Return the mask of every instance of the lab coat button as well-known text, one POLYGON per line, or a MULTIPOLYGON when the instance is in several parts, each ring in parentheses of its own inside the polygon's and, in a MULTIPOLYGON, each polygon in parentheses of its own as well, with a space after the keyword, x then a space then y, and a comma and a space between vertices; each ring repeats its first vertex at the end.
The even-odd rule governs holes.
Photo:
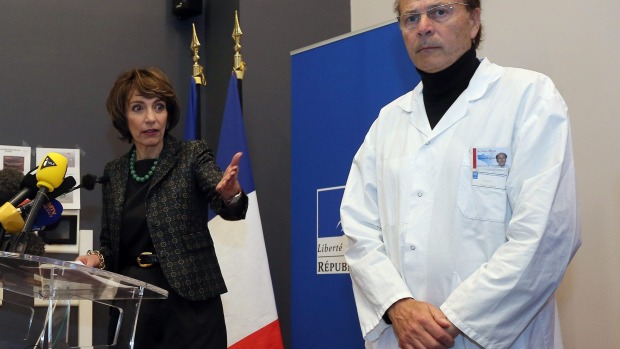
POLYGON ((410 248, 412 251, 416 249, 415 245, 410 245, 410 248))
POLYGON ((432 142, 428 141, 424 144, 429 145, 430 145, 430 143, 432 142))
POLYGON ((422 192, 418 192, 417 195, 418 197, 422 197, 423 195, 423 193, 422 192))

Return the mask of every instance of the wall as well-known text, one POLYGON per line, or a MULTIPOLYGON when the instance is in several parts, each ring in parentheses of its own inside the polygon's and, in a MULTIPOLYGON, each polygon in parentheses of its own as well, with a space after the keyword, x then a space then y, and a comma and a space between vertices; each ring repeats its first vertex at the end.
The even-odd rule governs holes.
MULTIPOLYGON (((620 233, 620 163, 607 154, 619 148, 615 142, 620 124, 615 97, 620 81, 620 69, 616 66, 620 58, 620 48, 616 34, 620 29, 617 19, 620 15, 620 3, 616 0, 601 0, 596 5, 601 11, 586 10, 581 3, 554 0, 544 1, 525 0, 517 2, 501 1, 483 1, 483 22, 486 37, 479 54, 501 65, 522 67, 543 72, 551 77, 566 100, 571 118, 581 211, 583 244, 572 263, 558 292, 559 308, 565 348, 620 348, 620 274, 617 270, 620 266, 620 233)), ((352 26, 354 30, 393 19, 394 15, 391 11, 392 0, 351 0, 352 26)))

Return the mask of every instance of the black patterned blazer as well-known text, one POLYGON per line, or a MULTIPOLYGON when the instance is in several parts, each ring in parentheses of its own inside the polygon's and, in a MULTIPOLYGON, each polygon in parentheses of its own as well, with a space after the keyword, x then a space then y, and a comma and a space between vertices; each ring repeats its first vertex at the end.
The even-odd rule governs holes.
MULTIPOLYGON (((165 138, 165 142, 147 193, 146 202, 146 220, 162 270, 171 287, 181 296, 190 300, 204 300, 221 294, 227 291, 215 253, 213 241, 208 228, 208 205, 223 218, 229 220, 237 220, 245 218, 248 202, 245 192, 240 201, 228 210, 215 188, 223 174, 216 164, 213 153, 203 141, 180 142, 168 134, 165 138)), ((101 246, 100 251, 104 255, 107 270, 118 272, 119 249, 122 215, 129 172, 130 152, 106 164, 103 176, 108 176, 109 181, 103 185, 103 198, 102 229, 100 238, 101 246)))

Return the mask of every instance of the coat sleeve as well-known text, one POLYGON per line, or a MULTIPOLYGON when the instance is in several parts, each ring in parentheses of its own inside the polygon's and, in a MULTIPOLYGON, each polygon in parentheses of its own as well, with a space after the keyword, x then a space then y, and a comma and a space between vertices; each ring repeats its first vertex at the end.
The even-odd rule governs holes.
POLYGON ((506 229, 506 242, 497 249, 488 262, 481 266, 455 289, 440 308, 461 331, 484 347, 493 348, 509 348, 548 302, 559 285, 570 261, 581 243, 580 237, 574 166, 569 123, 566 105, 548 77, 523 100, 523 117, 516 130, 513 143, 513 163, 508 177, 506 189, 512 213, 506 229))
POLYGON ((355 156, 350 171, 340 208, 341 222, 344 232, 348 239, 349 245, 345 253, 345 257, 349 267, 360 324, 364 338, 368 340, 375 340, 388 325, 381 319, 389 307, 399 299, 412 297, 411 293, 399 272, 387 255, 383 235, 378 202, 376 177, 375 151, 376 123, 370 130, 364 142, 355 156))

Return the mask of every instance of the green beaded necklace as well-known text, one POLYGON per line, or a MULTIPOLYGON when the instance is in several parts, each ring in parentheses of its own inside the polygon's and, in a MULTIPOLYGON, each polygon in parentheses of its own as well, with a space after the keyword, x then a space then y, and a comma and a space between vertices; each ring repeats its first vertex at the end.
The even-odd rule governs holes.
POLYGON ((155 160, 153 164, 145 176, 139 176, 137 175, 135 170, 136 154, 136 150, 134 149, 131 155, 130 164, 130 173, 133 179, 138 182, 141 183, 148 181, 153 175, 157 164, 159 160, 155 160))

